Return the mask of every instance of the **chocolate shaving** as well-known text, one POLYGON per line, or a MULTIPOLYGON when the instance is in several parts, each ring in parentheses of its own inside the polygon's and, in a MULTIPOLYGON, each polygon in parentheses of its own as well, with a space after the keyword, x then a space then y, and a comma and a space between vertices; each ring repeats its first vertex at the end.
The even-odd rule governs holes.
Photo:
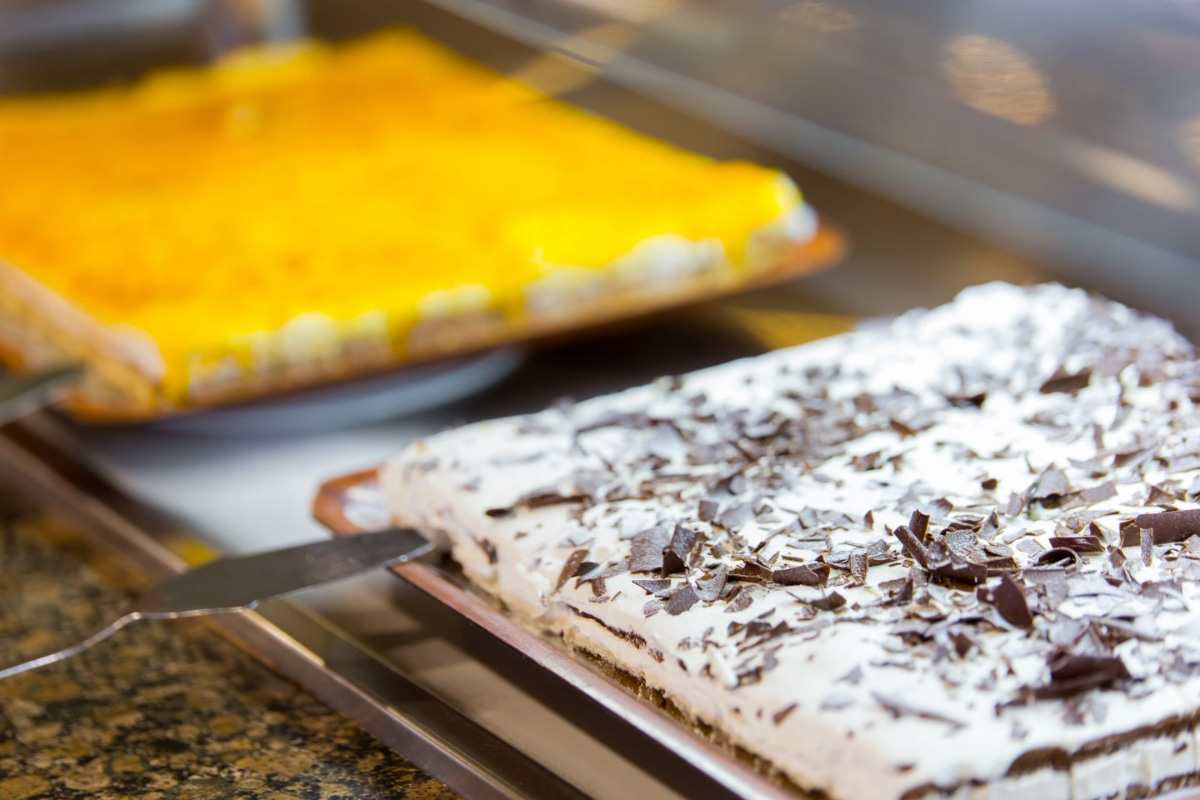
POLYGON ((668 614, 674 616, 681 614, 689 609, 698 602, 699 597, 694 589, 689 584, 685 584, 671 595, 667 602, 665 609, 668 614))
POLYGON ((863 677, 863 671, 860 664, 853 667, 846 673, 837 679, 837 682, 841 683, 843 682, 852 685, 858 685, 861 681, 863 677))
POLYGON ((1121 522, 1119 529, 1121 543, 1121 547, 1140 546, 1140 529, 1136 522, 1132 519, 1128 519, 1121 522))
POLYGON ((990 555, 995 557, 1002 558, 1011 557, 1013 553, 1013 549, 1007 545, 990 542, 984 543, 984 551, 990 555))
POLYGON ((731 531, 738 531, 755 518, 752 504, 747 502, 733 504, 721 512, 716 519, 717 524, 731 531))
POLYGON ((714 602, 719 599, 724 591, 727 582, 728 568, 721 564, 711 576, 703 578, 697 580, 697 593, 700 599, 705 602, 714 602))
POLYGON ((1048 469, 1040 477, 1031 488, 1030 495, 1031 499, 1045 500, 1055 497, 1064 495, 1070 492, 1071 488, 1068 478, 1060 469, 1048 469))
POLYGON ((739 465, 725 471, 716 477, 707 487, 709 492, 716 494, 725 494, 736 495, 741 493, 745 485, 745 479, 741 475, 744 465, 739 465))
POLYGON ((1012 571, 1018 568, 1016 561, 1010 556, 989 557, 983 562, 989 577, 1012 571))
POLYGON ((495 545, 492 541, 485 539, 475 539, 476 543, 484 552, 489 564, 495 564, 497 561, 497 553, 495 545))
POLYGON ((584 560, 575 570, 570 576, 578 579, 577 584, 585 582, 589 582, 597 578, 601 577, 602 567, 599 563, 584 560))
POLYGON ((1155 544, 1162 544, 1185 541, 1189 537, 1193 535, 1200 535, 1200 509, 1184 510, 1142 514, 1136 517, 1134 521, 1138 529, 1151 529, 1153 533, 1153 540, 1155 544))
POLYGON ((824 611, 834 611, 846 605, 847 602, 844 596, 835 591, 816 599, 801 599, 801 602, 824 611))
POLYGON ((876 539, 868 545, 866 554, 869 565, 876 565, 890 563, 896 560, 896 555, 890 548, 887 542, 882 539, 876 539))
POLYGON ((1143 505, 1152 506, 1157 506, 1169 511, 1175 511, 1175 503, 1180 499, 1162 487, 1155 485, 1151 485, 1143 505))
MULTIPOLYGON (((900 541, 905 551, 924 568, 929 569, 929 559, 925 548, 919 537, 914 534, 907 526, 901 525, 894 529, 893 533, 900 541)), ((914 512, 914 516, 920 512, 914 512)))
POLYGON ((1085 535, 1081 536, 1058 536, 1050 537, 1049 541, 1052 548, 1067 548, 1079 553, 1098 553, 1105 552, 1106 546, 1103 540, 1094 535, 1085 535))
MULTIPOLYGON (((986 543, 990 542, 1000 531, 1000 527, 999 518, 995 510, 992 510, 982 523, 978 532, 978 538, 986 543)), ((989 545, 985 544, 985 547, 989 545)))
POLYGON ((1012 493, 1005 507, 1005 515, 1011 517, 1015 517, 1021 514, 1025 507, 1028 499, 1023 495, 1012 493))
POLYGON ((795 711, 798 706, 798 703, 792 703, 773 714, 772 717, 773 724, 778 725, 782 723, 791 713, 795 711))
POLYGON ((692 551, 696 545, 697 535, 695 531, 681 525, 677 525, 669 543, 663 553, 661 573, 664 577, 675 573, 684 571, 687 567, 687 563, 692 551))
POLYGON ((1081 559, 1076 551, 1063 547, 1055 547, 1040 554, 1034 561, 1034 566, 1041 568, 1059 569, 1066 570, 1075 568, 1081 563, 1081 559))
POLYGON ((910 517, 908 528, 920 543, 925 544, 927 541, 927 533, 930 516, 918 510, 914 510, 910 517))
MULTIPOLYGON (((1149 448, 1141 448, 1117 453, 1114 458, 1114 466, 1118 468, 1129 467, 1136 467, 1148 460, 1154 455, 1157 447, 1151 447, 1149 448)), ((1125 412, 1128 413, 1127 406, 1125 412)))
POLYGON ((759 583, 765 583, 771 580, 772 573, 769 568, 755 561, 746 560, 736 567, 730 570, 728 574, 729 579, 736 581, 741 581, 759 583))
POLYGON ((994 606, 1002 618, 1017 627, 1030 628, 1033 624, 1033 618, 1028 606, 1024 592, 1018 584, 1008 575, 1004 575, 995 586, 978 588, 977 595, 980 600, 994 606))
POLYGON ((973 530, 959 529, 945 531, 943 542, 958 556, 965 558, 967 553, 975 547, 978 541, 978 536, 973 530))
POLYGON ((1054 609, 1068 597, 1070 590, 1066 574, 1061 570, 1051 568, 1040 570, 1025 570, 1024 577, 1050 610, 1054 609))
POLYGON ((1110 499, 1116 496, 1117 492, 1115 484, 1111 481, 1106 482, 1091 488, 1083 490, 1078 494, 1083 503, 1087 505, 1093 505, 1110 499))
POLYGON ((953 405, 957 407, 968 407, 981 408, 987 397, 986 393, 981 392, 970 395, 957 395, 947 396, 947 400, 953 405))
POLYGON ((1035 699, 1050 699, 1067 697, 1089 690, 1111 685, 1117 681, 1132 678, 1120 657, 1065 654, 1055 659, 1050 664, 1050 681, 1048 685, 1033 688, 1031 694, 1035 699))
POLYGON ((507 517, 517 510, 535 508, 568 503, 577 503, 586 502, 589 498, 584 495, 573 493, 564 494, 553 488, 545 488, 532 491, 521 496, 509 507, 485 509, 485 514, 490 517, 507 517))
POLYGON ((664 559, 664 550, 671 541, 672 533, 667 525, 661 523, 633 537, 631 543, 630 569, 634 572, 656 572, 662 570, 664 559))
POLYGON ((799 565, 773 571, 770 579, 775 583, 787 586, 801 585, 813 587, 823 586, 827 580, 830 569, 828 565, 814 562, 808 565, 799 565))
POLYGON ((664 579, 634 579, 632 582, 650 594, 656 595, 668 590, 673 586, 673 581, 664 579))
POLYGON ((584 549, 577 549, 572 552, 565 561, 556 583, 554 591, 557 592, 562 588, 568 579, 576 574, 588 554, 588 550, 584 549))
POLYGON ((988 570, 986 564, 954 560, 935 566, 930 572, 941 579, 976 585, 984 583, 988 576, 988 570))
POLYGON ((1069 373, 1061 368, 1041 386, 1040 392, 1045 394, 1060 393, 1075 394, 1088 386, 1093 372, 1085 369, 1077 373, 1069 373))
POLYGON ((745 610, 752 605, 753 599, 749 592, 742 587, 735 587, 738 591, 728 599, 728 607, 725 609, 726 613, 737 613, 745 610))
POLYGON ((720 505, 718 501, 708 498, 704 498, 699 501, 697 513, 699 521, 710 522, 716 518, 720 505))
POLYGON ((851 575, 856 583, 861 584, 866 583, 869 567, 869 557, 867 553, 859 552, 851 554, 849 558, 849 564, 851 575))
POLYGON ((966 657, 972 649, 978 648, 978 645, 965 632, 959 631, 953 631, 950 635, 951 642, 955 649, 955 653, 960 659, 966 657))

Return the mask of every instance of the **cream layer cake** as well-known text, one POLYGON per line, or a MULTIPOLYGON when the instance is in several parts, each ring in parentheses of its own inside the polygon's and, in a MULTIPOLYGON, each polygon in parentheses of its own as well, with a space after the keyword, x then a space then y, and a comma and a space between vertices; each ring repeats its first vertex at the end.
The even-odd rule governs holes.
POLYGON ((1190 344, 1163 322, 1073 289, 992 284, 967 290, 945 307, 905 314, 890 323, 532 415, 471 425, 414 444, 387 464, 381 478, 394 517, 444 539, 467 576, 532 628, 551 631, 665 694, 679 710, 768 762, 802 791, 842 800, 895 797, 1099 798, 1149 795, 1198 781, 1197 726, 1200 715, 1200 587, 1200 367, 1190 344))

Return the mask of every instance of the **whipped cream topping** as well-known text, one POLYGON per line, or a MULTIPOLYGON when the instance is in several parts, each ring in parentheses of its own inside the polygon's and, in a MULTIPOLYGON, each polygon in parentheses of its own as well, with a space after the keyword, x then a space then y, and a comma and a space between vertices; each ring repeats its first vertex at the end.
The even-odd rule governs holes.
POLYGON ((1059 285, 1025 288, 995 284, 968 289, 950 305, 904 315, 890 323, 539 414, 472 425, 416 443, 386 465, 381 478, 396 519, 446 539, 469 579, 495 594, 531 626, 554 631, 663 691, 679 707, 765 759, 799 786, 840 798, 923 796, 1088 798, 1181 786, 1198 773, 1196 723, 1200 709, 1200 615, 1192 611, 1200 591, 1200 369, 1191 346, 1164 322, 1059 285))

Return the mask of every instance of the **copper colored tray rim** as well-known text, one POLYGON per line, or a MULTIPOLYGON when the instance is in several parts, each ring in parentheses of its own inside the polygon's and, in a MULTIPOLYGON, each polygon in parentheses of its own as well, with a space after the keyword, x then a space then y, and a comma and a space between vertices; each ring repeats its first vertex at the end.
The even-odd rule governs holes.
MULTIPOLYGON (((780 800, 796 800, 798 795, 747 766, 719 746, 700 737, 664 712, 602 674, 583 659, 555 646, 510 618, 434 565, 418 561, 392 567, 396 575, 479 627, 488 634, 530 659, 536 664, 629 725, 666 746, 692 767, 740 797, 780 800)), ((329 479, 320 486, 312 504, 312 516, 335 535, 353 535, 366 530, 347 515, 352 490, 378 490, 378 470, 373 468, 329 479)))

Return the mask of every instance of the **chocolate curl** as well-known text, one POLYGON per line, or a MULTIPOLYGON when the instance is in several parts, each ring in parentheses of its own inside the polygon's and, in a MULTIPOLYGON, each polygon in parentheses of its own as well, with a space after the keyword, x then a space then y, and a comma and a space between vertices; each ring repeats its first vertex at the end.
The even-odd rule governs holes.
MULTIPOLYGON (((900 525, 892 532, 900 541, 906 552, 924 568, 929 570, 929 560, 927 551, 921 540, 906 526, 900 525)), ((914 516, 920 512, 914 512, 914 516)))

